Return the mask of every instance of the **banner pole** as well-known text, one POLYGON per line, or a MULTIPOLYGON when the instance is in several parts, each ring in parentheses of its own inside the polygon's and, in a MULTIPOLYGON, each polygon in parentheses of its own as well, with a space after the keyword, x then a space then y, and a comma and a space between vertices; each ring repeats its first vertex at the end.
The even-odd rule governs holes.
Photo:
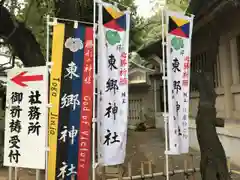
MULTIPOLYGON (((46 59, 47 73, 46 71, 47 75, 47 82, 48 80, 47 84, 49 85, 49 73, 51 73, 50 68, 51 70, 51 67, 49 63, 49 43, 50 29, 49 27, 50 17, 51 16, 47 15, 46 28, 47 33, 46 42, 46 59)), ((45 167, 45 180, 48 180, 48 153, 49 149, 48 140, 48 114, 50 106, 50 103, 49 105, 48 103, 47 110, 47 120, 46 127, 47 125, 46 130, 46 156, 45 160, 46 158, 45 167)), ((48 95, 47 98, 47 102, 49 103, 49 97, 48 95)), ((47 92, 49 92, 49 89, 47 89, 47 92)))
POLYGON ((167 97, 166 90, 166 84, 167 78, 166 73, 165 56, 165 44, 166 46, 165 37, 164 20, 164 6, 161 11, 162 13, 162 46, 162 51, 163 69, 163 75, 162 80, 163 78, 163 83, 164 101, 164 116, 165 134, 165 157, 166 161, 165 162, 166 176, 166 180, 169 180, 169 169, 168 152, 168 121, 167 108, 166 95, 167 97))
POLYGON ((96 118, 96 95, 97 97, 96 88, 96 52, 96 16, 96 0, 94 0, 93 9, 93 105, 92 122, 92 180, 95 180, 96 178, 96 121, 97 123, 96 118))

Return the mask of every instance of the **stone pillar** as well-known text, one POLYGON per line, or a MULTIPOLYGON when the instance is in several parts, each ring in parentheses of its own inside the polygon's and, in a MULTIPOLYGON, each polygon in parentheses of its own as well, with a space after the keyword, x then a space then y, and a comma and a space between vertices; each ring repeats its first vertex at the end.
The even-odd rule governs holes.
POLYGON ((230 40, 230 52, 232 67, 232 76, 233 84, 239 84, 239 77, 240 79, 239 72, 239 68, 238 53, 237 44, 236 37, 234 37, 234 38, 230 40))
POLYGON ((221 73, 222 81, 224 92, 224 100, 225 118, 227 118, 228 119, 232 117, 234 108, 233 96, 231 92, 232 80, 231 64, 230 55, 230 48, 229 41, 225 41, 225 42, 220 44, 219 47, 219 56, 221 73))

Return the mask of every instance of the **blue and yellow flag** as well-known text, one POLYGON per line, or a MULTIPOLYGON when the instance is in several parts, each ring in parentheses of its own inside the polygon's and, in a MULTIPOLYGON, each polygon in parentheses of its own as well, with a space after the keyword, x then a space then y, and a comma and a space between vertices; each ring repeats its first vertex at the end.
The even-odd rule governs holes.
POLYGON ((50 83, 50 102, 52 106, 49 112, 49 143, 48 170, 48 180, 58 180, 56 179, 71 180, 73 176, 75 180, 87 180, 89 175, 90 158, 91 148, 90 150, 91 134, 92 106, 93 88, 93 57, 92 53, 93 41, 93 29, 79 23, 77 28, 73 28, 73 24, 58 24, 54 26, 53 35, 52 58, 53 65, 51 70, 50 83), (84 112, 87 108, 88 113, 84 112))

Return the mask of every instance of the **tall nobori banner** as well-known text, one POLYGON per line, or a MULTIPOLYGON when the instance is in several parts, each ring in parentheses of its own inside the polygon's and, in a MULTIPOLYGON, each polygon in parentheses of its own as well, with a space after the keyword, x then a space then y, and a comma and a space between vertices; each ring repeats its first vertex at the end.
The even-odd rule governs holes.
POLYGON ((5 121, 5 133, 4 156, 4 166, 19 167, 37 169, 45 169, 46 151, 47 142, 46 140, 47 134, 46 127, 47 129, 48 111, 48 68, 45 66, 38 66, 40 67, 22 68, 15 68, 8 71, 7 76, 6 110, 5 121))
POLYGON ((48 173, 48 180, 54 180, 58 179, 65 180, 70 180, 74 175, 74 179, 83 180, 88 180, 90 167, 91 139, 91 131, 93 92, 93 28, 78 24, 78 27, 74 27, 73 24, 57 24, 53 26, 52 66, 50 80, 50 102, 52 106, 49 111, 49 144, 48 173))
POLYGON ((128 57, 129 37, 130 15, 130 11, 122 12, 116 7, 111 4, 103 3, 99 3, 99 18, 98 41, 98 84, 99 100, 98 107, 98 136, 99 162, 103 165, 114 165, 123 163, 125 158, 127 134, 128 114, 128 57))
POLYGON ((186 16, 182 14, 175 12, 170 11, 166 11, 167 34, 166 40, 167 42, 167 65, 168 87, 168 99, 169 119, 168 123, 169 133, 169 154, 175 154, 188 153, 189 149, 189 134, 188 130, 189 112, 189 96, 190 74, 191 39, 192 35, 193 17, 186 16))

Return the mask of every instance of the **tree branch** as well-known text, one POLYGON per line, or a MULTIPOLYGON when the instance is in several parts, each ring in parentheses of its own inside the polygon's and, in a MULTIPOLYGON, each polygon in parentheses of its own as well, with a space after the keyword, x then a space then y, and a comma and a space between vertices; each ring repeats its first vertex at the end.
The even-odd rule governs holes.
POLYGON ((9 44, 13 49, 15 54, 21 59, 24 65, 28 67, 35 66, 45 65, 45 62, 44 57, 41 51, 39 43, 36 40, 34 36, 30 30, 25 27, 25 24, 20 22, 16 20, 14 16, 10 14, 10 12, 4 6, 0 6, 0 20, 1 24, 0 29, 0 37, 4 39, 5 43, 9 44))
POLYGON ((153 22, 154 21, 150 21, 145 24, 139 25, 135 25, 137 26, 133 29, 136 31, 141 31, 148 27, 148 26, 153 25, 161 25, 161 22, 157 21, 153 22))
POLYGON ((63 0, 59 1, 60 0, 56 1, 55 0, 56 16, 56 17, 75 20, 80 20, 79 12, 80 12, 78 8, 75 6, 77 6, 77 2, 79 1, 75 0, 67 1, 69 0, 63 0))
POLYGON ((24 22, 26 25, 28 18, 32 5, 34 4, 34 0, 31 0, 31 1, 28 6, 27 10, 25 14, 24 22))
POLYGON ((5 5, 3 4, 7 1, 5 0, 1 0, 0 2, 0 6, 5 5))

